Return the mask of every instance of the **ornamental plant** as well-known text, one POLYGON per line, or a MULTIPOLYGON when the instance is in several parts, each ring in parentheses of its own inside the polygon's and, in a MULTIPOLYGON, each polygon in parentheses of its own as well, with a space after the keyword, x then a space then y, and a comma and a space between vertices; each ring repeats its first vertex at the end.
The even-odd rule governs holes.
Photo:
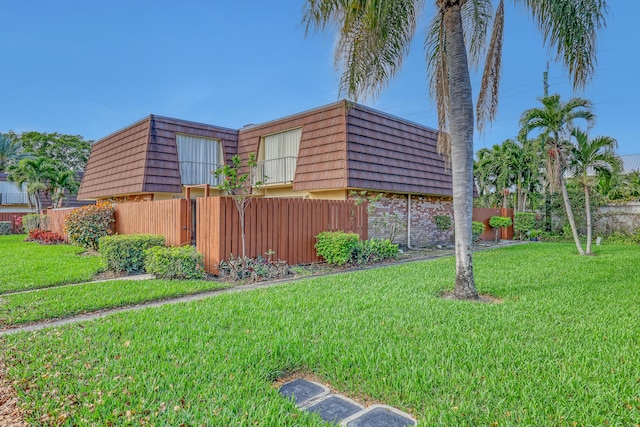
POLYGON ((41 229, 34 229, 29 232, 26 241, 37 242, 44 245, 51 245, 60 244, 64 243, 64 238, 60 234, 45 230, 41 229))
POLYGON ((159 235, 137 234, 131 235, 114 235, 101 237, 99 240, 99 251, 104 264, 107 269, 117 272, 142 273, 145 271, 145 251, 151 247, 164 246, 165 242, 164 236, 159 235))
POLYGON ((481 235, 485 230, 485 224, 482 222, 477 221, 473 221, 472 224, 472 238, 473 242, 477 242, 479 239, 481 235))
POLYGON ((316 241, 315 248, 319 256, 323 258, 327 263, 340 266, 346 264, 351 260, 352 254, 359 240, 359 235, 354 233, 347 233, 340 231, 333 232, 327 231, 319 233, 316 237, 316 241))
POLYGON ((534 229, 536 222, 536 218, 535 213, 531 212, 519 212, 514 214, 514 223, 513 221, 514 230, 518 233, 521 240, 534 229))
POLYGON ((145 250, 145 258, 144 265, 147 272, 160 279, 202 279, 204 276, 204 264, 203 255, 197 252, 193 246, 171 247, 155 246, 145 250))
POLYGON ((0 235, 7 235, 11 234, 12 230, 12 225, 11 221, 0 221, 0 235))
POLYGON ((441 231, 446 231, 452 228, 452 220, 450 216, 446 215, 436 215, 434 218, 436 226, 437 229, 441 231))
POLYGON ((112 234, 112 225, 114 221, 115 208, 110 202, 102 202, 95 205, 89 205, 80 207, 72 210, 70 214, 65 218, 64 225, 64 229, 71 244, 95 250, 99 249, 99 238, 112 234))
POLYGON ((495 229, 496 241, 497 242, 499 241, 498 234, 498 230, 503 227, 508 227, 512 225, 512 221, 511 218, 507 217, 497 216, 492 216, 489 221, 489 225, 495 229))

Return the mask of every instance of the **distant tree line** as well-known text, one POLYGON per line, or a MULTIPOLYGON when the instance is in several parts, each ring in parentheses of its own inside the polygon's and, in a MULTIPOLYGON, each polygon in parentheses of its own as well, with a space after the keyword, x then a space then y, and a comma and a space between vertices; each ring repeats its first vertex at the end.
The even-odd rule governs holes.
POLYGON ((26 189, 30 207, 35 207, 38 211, 43 208, 42 203, 42 198, 45 194, 50 196, 54 207, 60 207, 66 196, 76 194, 79 186, 78 173, 84 170, 90 153, 92 141, 86 140, 80 135, 68 135, 56 133, 24 132, 18 133, 10 131, 6 133, 0 133, 0 172, 7 172, 7 180, 26 189))

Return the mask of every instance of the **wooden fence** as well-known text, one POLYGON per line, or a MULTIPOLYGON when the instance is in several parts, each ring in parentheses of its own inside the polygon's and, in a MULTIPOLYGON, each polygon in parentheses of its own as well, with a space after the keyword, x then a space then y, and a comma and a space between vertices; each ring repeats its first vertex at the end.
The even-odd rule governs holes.
MULTIPOLYGON (((496 236, 495 233, 495 229, 491 228, 489 224, 489 221, 492 216, 499 216, 510 217, 513 222, 514 216, 514 210, 507 208, 473 208, 472 221, 484 222, 485 226, 485 232, 479 237, 483 240, 495 240, 496 236)), ((509 227, 503 227, 499 235, 501 239, 512 240, 514 235, 513 225, 509 227)))
POLYGON ((171 199, 173 200, 150 201, 131 203, 119 203, 115 205, 115 224, 114 231, 118 234, 156 234, 165 236, 167 246, 180 246, 191 243, 190 228, 190 201, 185 199, 171 199))
MULTIPOLYGON (((337 231, 356 232, 365 240, 368 234, 368 214, 365 205, 356 206, 353 201, 311 200, 284 198, 255 198, 249 205, 245 214, 246 256, 255 257, 271 250, 275 252, 272 258, 286 261, 292 265, 319 261, 315 248, 315 236, 323 231, 337 231)), ((215 271, 215 267, 221 260, 228 259, 232 253, 235 256, 242 255, 242 248, 239 215, 232 199, 223 197, 196 198, 196 240, 197 250, 204 255, 206 271, 215 271)))
POLYGON ((48 230, 59 234, 63 237, 65 241, 68 241, 68 237, 64 231, 64 221, 67 215, 72 212, 73 208, 63 208, 59 209, 48 209, 43 211, 49 218, 48 230))

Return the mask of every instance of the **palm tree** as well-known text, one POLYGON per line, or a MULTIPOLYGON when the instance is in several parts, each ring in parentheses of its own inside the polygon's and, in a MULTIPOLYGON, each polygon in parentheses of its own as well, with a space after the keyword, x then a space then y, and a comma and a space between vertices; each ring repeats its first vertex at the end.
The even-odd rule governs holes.
POLYGON ((49 175, 49 188, 51 192, 52 203, 54 207, 62 207, 62 203, 64 198, 64 194, 65 190, 74 195, 79 186, 78 182, 76 180, 76 173, 70 170, 57 170, 49 175))
POLYGON ((502 207, 507 208, 510 189, 515 183, 516 176, 514 175, 513 166, 516 160, 518 146, 511 140, 506 140, 501 144, 496 144, 490 149, 480 149, 477 154, 478 159, 474 166, 476 172, 476 180, 482 182, 483 192, 489 191, 494 195, 500 195, 502 199, 502 207))
POLYGON ((571 134, 575 142, 571 148, 569 156, 569 170, 583 188, 585 196, 585 201, 587 233, 586 254, 591 254, 592 234, 591 201, 590 192, 590 188, 598 184, 598 178, 588 174, 592 169, 598 176, 618 174, 622 168, 622 160, 614 153, 617 146, 617 141, 613 138, 605 136, 601 136, 593 139, 589 139, 588 134, 580 129, 574 129, 571 134))
POLYGON ((539 130, 542 138, 544 138, 547 151, 547 178, 549 187, 552 191, 559 187, 562 194, 565 210, 577 250, 582 255, 586 255, 581 246, 567 190, 564 174, 568 166, 568 158, 571 147, 569 140, 570 133, 573 129, 573 122, 578 119, 586 120, 589 125, 595 120, 592 110, 591 102, 586 99, 575 97, 564 103, 558 94, 540 98, 543 108, 533 108, 525 111, 520 120, 522 132, 525 136, 532 130, 539 130))
POLYGON ((42 210, 41 192, 47 188, 47 183, 56 171, 55 165, 48 159, 44 157, 39 157, 34 159, 30 158, 23 159, 16 165, 9 166, 7 179, 11 182, 13 182, 19 187, 26 183, 28 196, 33 196, 35 202, 35 206, 38 212, 42 210))
POLYGON ((17 164, 22 158, 28 157, 28 154, 23 152, 21 143, 19 141, 11 139, 10 137, 0 134, 0 172, 7 170, 9 166, 17 164))
MULTIPOLYGON (((498 95, 504 22, 504 0, 499 0, 494 15, 491 0, 435 0, 436 12, 429 29, 425 44, 432 94, 438 107, 439 149, 451 163, 453 182, 453 202, 455 226, 456 275, 454 294, 459 299, 478 299, 473 273, 471 224, 473 201, 473 152, 474 110, 469 66, 478 65, 486 52, 485 65, 476 110, 478 128, 482 130, 485 123, 494 119, 497 112, 498 95)), ((308 29, 324 29, 329 25, 337 27, 339 35, 336 51, 336 62, 344 70, 340 83, 341 91, 357 101, 359 96, 375 96, 399 70, 413 38, 419 16, 424 4, 424 0, 306 0, 303 21, 308 29)), ((605 0, 518 0, 529 9, 542 34, 545 43, 556 50, 557 56, 567 67, 576 88, 585 85, 594 71, 596 32, 603 27, 607 6, 605 0)))

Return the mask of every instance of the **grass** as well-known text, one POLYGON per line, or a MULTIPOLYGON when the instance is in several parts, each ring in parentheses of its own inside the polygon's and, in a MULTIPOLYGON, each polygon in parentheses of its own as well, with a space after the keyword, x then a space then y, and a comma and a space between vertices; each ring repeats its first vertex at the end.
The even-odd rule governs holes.
POLYGON ((0 296, 0 328, 51 319, 67 317, 108 308, 120 307, 223 288, 230 285, 222 283, 209 281, 149 280, 120 280, 82 284, 73 286, 43 289, 28 293, 0 296))
POLYGON ((94 275, 101 270, 101 262, 98 256, 79 256, 78 254, 84 251, 83 248, 67 245, 41 245, 35 242, 24 242, 26 235, 0 236, 0 294, 11 292, 50 287, 62 284, 75 283, 91 280, 94 275))
POLYGON ((292 403, 280 397, 271 384, 278 377, 295 371, 310 372, 349 396, 387 403, 414 414, 424 426, 582 426, 632 426, 640 424, 640 251, 637 246, 604 246, 597 257, 578 257, 572 245, 542 243, 497 249, 476 254, 476 275, 479 289, 503 299, 503 304, 483 304, 439 299, 437 295, 453 281, 453 259, 449 258, 311 279, 268 289, 219 296, 201 301, 119 314, 93 322, 5 337, 2 356, 31 423, 59 425, 202 425, 325 426, 317 416, 299 411, 292 403))

